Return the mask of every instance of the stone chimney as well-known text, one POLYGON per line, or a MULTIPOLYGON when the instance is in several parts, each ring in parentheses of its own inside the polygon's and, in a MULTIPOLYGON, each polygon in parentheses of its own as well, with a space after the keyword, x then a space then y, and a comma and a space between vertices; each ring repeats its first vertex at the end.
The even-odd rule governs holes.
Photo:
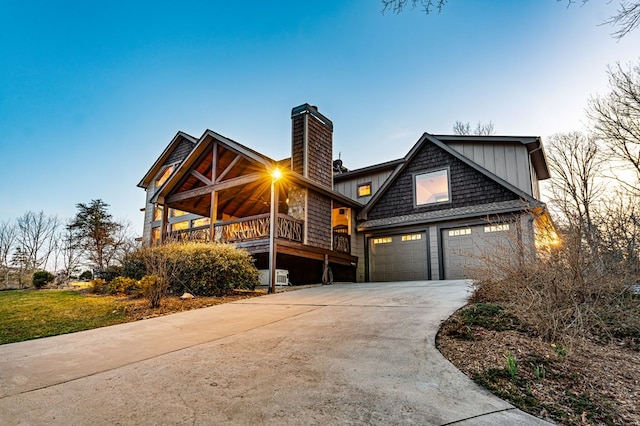
POLYGON ((291 170, 309 179, 326 186, 332 188, 333 184, 332 137, 333 125, 331 121, 318 112, 317 107, 308 104, 304 104, 292 109, 292 141, 291 170))

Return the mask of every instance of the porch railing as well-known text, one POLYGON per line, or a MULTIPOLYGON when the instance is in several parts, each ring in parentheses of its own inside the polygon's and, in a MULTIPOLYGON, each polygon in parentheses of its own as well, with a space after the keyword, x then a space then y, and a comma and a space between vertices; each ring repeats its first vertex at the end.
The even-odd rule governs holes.
MULTIPOLYGON (((263 214, 250 217, 214 223, 214 241, 218 242, 235 243, 258 240, 269 238, 270 226, 270 219, 269 214, 263 214)), ((277 218, 276 237, 302 243, 303 239, 304 222, 286 215, 279 214, 277 218)), ((200 241, 209 242, 211 233, 209 225, 183 230, 173 231, 164 236, 167 241, 200 241)))
POLYGON ((351 253, 350 244, 350 235, 344 233, 338 232, 333 232, 333 249, 336 251, 345 253, 349 254, 351 253))

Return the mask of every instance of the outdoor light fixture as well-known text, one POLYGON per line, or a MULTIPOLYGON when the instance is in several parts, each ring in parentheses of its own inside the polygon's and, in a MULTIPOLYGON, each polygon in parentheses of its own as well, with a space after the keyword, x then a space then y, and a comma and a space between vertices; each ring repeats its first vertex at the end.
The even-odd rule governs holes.
POLYGON ((282 171, 278 168, 272 169, 271 176, 274 181, 280 179, 282 176, 282 171))
POLYGON ((282 170, 275 168, 271 171, 270 208, 270 222, 269 245, 269 293, 275 294, 276 290, 276 281, 275 283, 276 267, 275 229, 277 218, 277 204, 275 186, 276 182, 282 177, 282 170))

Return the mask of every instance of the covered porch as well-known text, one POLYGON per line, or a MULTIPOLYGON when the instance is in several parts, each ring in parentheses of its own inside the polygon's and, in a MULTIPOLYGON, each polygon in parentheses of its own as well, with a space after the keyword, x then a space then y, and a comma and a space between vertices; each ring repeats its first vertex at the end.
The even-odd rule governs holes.
POLYGON ((164 182, 157 182, 158 189, 151 200, 154 210, 150 243, 159 244, 171 241, 193 241, 230 243, 247 250, 254 256, 258 269, 268 269, 271 238, 271 222, 274 217, 273 241, 276 268, 290 270, 290 280, 295 284, 321 281, 323 263, 326 258, 334 271, 335 280, 354 281, 358 257, 351 255, 351 230, 352 206, 328 188, 322 188, 294 173, 288 172, 289 160, 281 164, 211 132, 208 138, 201 140, 190 155, 164 182), (309 191, 319 192, 326 201, 328 210, 324 217, 308 219, 309 191), (282 170, 282 177, 277 179, 271 174, 275 170, 282 170))

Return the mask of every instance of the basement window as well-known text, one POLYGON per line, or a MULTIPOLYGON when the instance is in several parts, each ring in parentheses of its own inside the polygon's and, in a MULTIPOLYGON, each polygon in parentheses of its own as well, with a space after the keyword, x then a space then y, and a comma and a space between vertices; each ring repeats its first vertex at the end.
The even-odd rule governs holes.
POLYGON ((450 200, 449 175, 449 169, 444 169, 425 173, 415 174, 415 204, 418 206, 449 202, 450 200))
POLYGON ((373 240, 373 243, 374 245, 391 243, 392 241, 392 237, 382 237, 378 238, 374 238, 373 240))
POLYGON ((362 197, 371 195, 371 182, 363 184, 358 185, 358 187, 357 191, 358 197, 362 197))

